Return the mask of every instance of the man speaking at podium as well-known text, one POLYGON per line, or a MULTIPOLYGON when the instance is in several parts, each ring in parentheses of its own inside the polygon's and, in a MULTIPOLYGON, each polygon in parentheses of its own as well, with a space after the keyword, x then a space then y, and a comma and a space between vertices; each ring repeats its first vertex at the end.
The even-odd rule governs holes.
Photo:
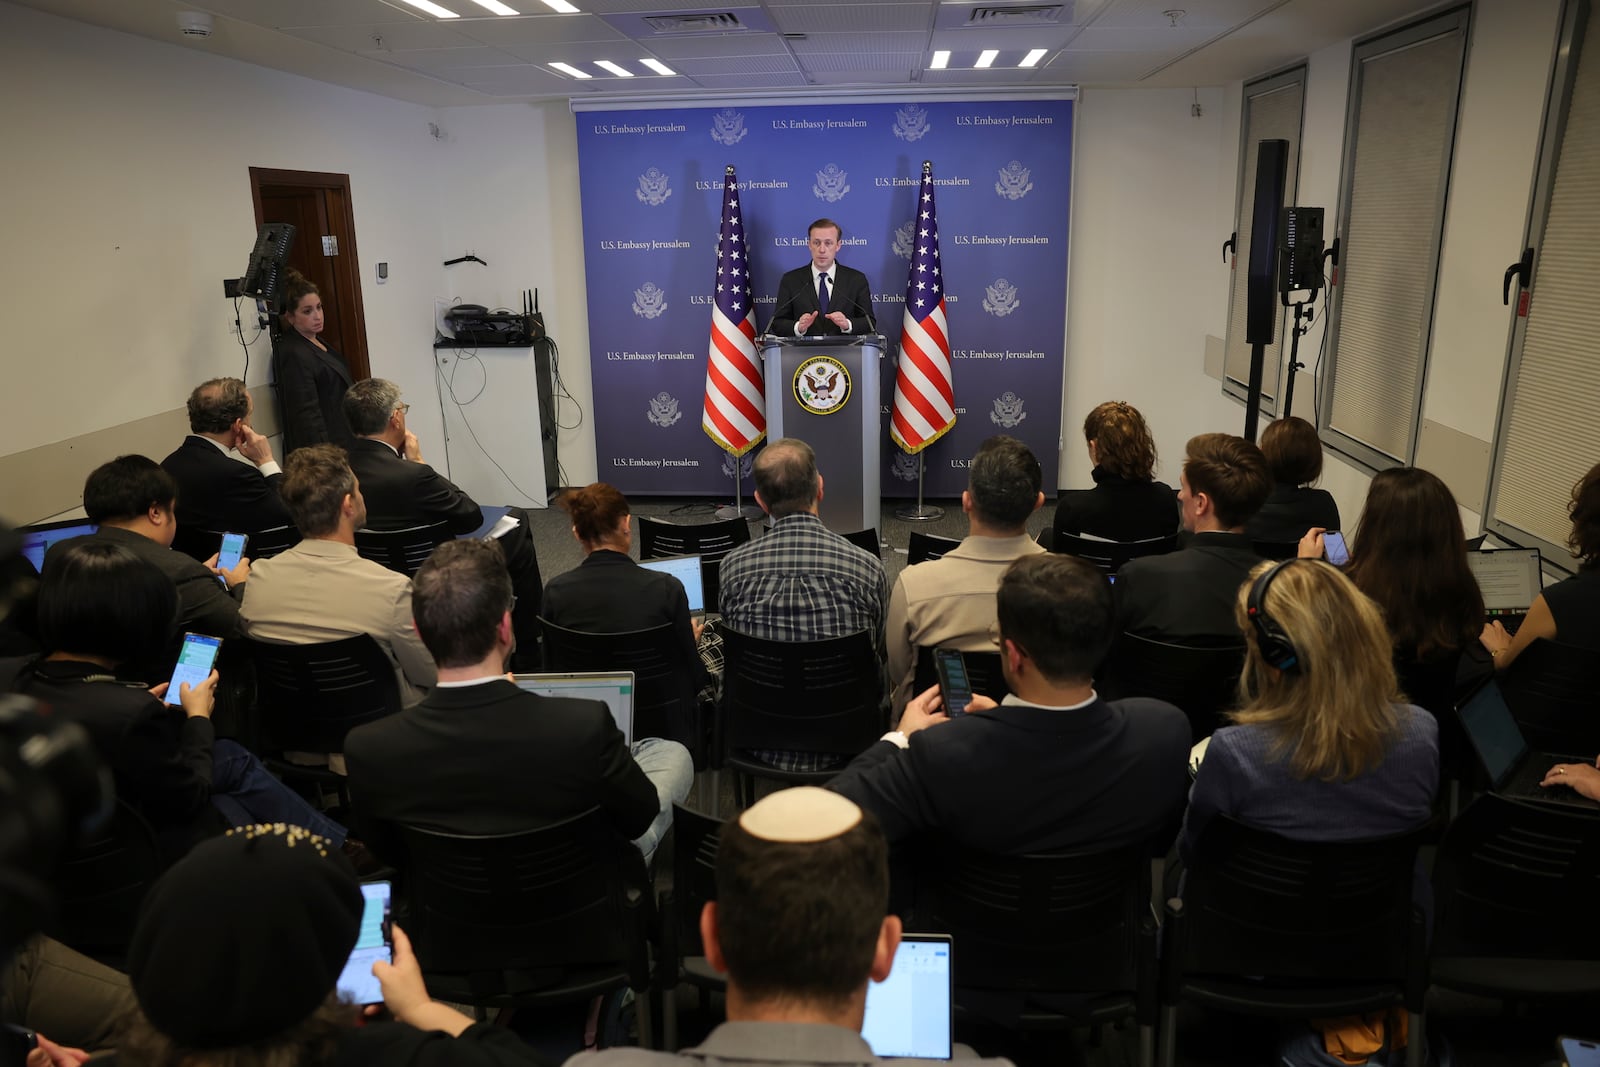
POLYGON ((813 262, 783 274, 776 299, 776 310, 767 330, 770 334, 783 337, 798 336, 835 336, 845 334, 866 334, 876 332, 872 316, 870 287, 866 274, 835 262, 842 232, 838 224, 824 217, 812 223, 808 229, 808 243, 813 262))

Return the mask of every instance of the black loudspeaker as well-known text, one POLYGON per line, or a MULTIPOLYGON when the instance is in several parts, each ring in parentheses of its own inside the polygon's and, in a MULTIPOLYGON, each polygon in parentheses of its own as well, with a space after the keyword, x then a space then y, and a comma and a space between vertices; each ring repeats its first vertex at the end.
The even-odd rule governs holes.
POLYGON ((1259 145, 1252 215, 1248 272, 1246 343, 1267 345, 1273 342, 1279 313, 1276 279, 1279 244, 1279 232, 1286 180, 1288 148, 1287 139, 1262 140, 1259 145))
POLYGON ((1281 294, 1285 295, 1299 291, 1319 292, 1323 282, 1322 272, 1324 209, 1305 207, 1284 207, 1282 214, 1279 237, 1278 287, 1281 294))

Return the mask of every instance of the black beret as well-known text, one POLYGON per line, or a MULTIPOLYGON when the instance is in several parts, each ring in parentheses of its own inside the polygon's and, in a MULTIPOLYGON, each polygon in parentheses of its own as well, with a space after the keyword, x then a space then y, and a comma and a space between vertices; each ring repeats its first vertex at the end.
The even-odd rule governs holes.
POLYGON ((199 1049, 249 1045, 289 1029, 311 1016, 328 998, 357 939, 363 911, 363 896, 353 869, 339 848, 302 828, 281 824, 232 828, 226 836, 205 841, 172 867, 147 894, 130 948, 128 968, 136 998, 150 1024, 181 1046, 199 1049))

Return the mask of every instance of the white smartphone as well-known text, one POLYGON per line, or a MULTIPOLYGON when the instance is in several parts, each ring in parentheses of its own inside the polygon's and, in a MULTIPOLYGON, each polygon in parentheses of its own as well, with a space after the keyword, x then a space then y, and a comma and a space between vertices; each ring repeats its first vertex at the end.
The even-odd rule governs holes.
POLYGON ((165 703, 171 705, 181 705, 181 685, 187 683, 192 687, 204 682, 210 675, 222 642, 222 638, 193 633, 186 633, 177 662, 164 698, 165 703))

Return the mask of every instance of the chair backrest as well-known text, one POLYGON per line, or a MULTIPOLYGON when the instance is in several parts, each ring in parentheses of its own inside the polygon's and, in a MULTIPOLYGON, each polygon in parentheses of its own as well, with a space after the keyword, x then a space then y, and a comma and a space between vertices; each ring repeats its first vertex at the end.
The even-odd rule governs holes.
POLYGON ((681 525, 641 516, 638 520, 640 536, 639 557, 643 560, 681 555, 700 555, 707 611, 715 611, 719 602, 720 584, 720 562, 733 549, 752 540, 748 521, 739 517, 711 523, 692 525, 681 525))
POLYGON ((1357 841, 1303 841, 1247 826, 1227 816, 1216 816, 1205 826, 1187 869, 1181 909, 1163 929, 1163 956, 1181 973, 1260 976, 1266 979, 1318 980, 1328 982, 1418 982, 1424 961, 1422 919, 1413 902, 1416 853, 1429 827, 1381 838, 1357 841))
MULTIPOLYGON (((1000 652, 962 652, 971 686, 975 693, 982 694, 998 702, 1011 692, 1002 674, 1000 652)), ((938 683, 938 678, 934 663, 934 648, 919 646, 913 686, 913 696, 938 683)))
POLYGON ((272 749, 324 753, 342 752, 345 735, 353 728, 400 711, 401 705, 398 682, 390 658, 370 635, 361 634, 331 642, 295 645, 270 643, 247 638, 257 677, 257 724, 264 746, 272 749))
POLYGON ((442 522, 390 531, 360 530, 355 531, 356 549, 361 556, 408 577, 414 576, 436 547, 452 538, 447 522, 442 522))
POLYGON ((634 740, 654 736, 676 740, 697 753, 701 748, 697 695, 698 663, 686 663, 672 623, 642 630, 605 634, 589 633, 562 628, 541 617, 539 623, 543 639, 545 669, 566 672, 605 671, 633 671, 635 678, 634 707, 634 740))
MULTIPOLYGON (((251 561, 270 558, 300 542, 301 536, 298 530, 291 524, 250 533, 246 554, 251 561)), ((223 531, 196 529, 179 526, 175 534, 172 548, 203 562, 220 549, 223 531)))
POLYGON ((1114 574, 1120 567, 1131 559, 1170 553, 1178 549, 1178 538, 1176 534, 1146 540, 1127 542, 1100 541, 1072 534, 1060 533, 1055 536, 1051 547, 1052 551, 1081 558, 1107 574, 1114 574))
POLYGON ((1523 803, 1486 792, 1474 799, 1448 828, 1436 858, 1433 879, 1436 907, 1433 951, 1436 956, 1595 960, 1600 957, 1600 911, 1594 907, 1595 888, 1600 882, 1600 814, 1541 803, 1523 803))
POLYGON ((908 553, 907 566, 941 558, 948 552, 959 546, 959 539, 945 537, 923 533, 919 531, 911 531, 908 540, 908 553))
POLYGON ((87 955, 125 955, 146 893, 163 872, 164 862, 156 835, 143 817, 125 801, 119 799, 108 823, 66 856, 53 883, 58 893, 59 912, 46 931, 54 938, 87 955))
POLYGON ((732 749, 765 749, 855 755, 872 743, 884 729, 878 659, 867 631, 813 642, 766 641, 726 627, 721 628, 725 660, 722 699, 719 707, 717 752, 722 756, 732 749))
POLYGON ((881 545, 877 529, 875 527, 849 533, 843 534, 845 540, 881 558, 881 545))
POLYGON ((668 918, 673 922, 677 951, 680 957, 704 954, 699 922, 704 903, 716 900, 715 866, 723 821, 675 803, 673 819, 674 846, 672 896, 674 914, 668 918))
POLYGON ((493 977, 512 970, 534 985, 556 985, 573 969, 615 965, 616 972, 631 975, 642 989, 649 974, 644 962, 643 930, 653 908, 641 853, 617 833, 601 810, 596 808, 544 828, 508 835, 454 835, 402 825, 405 854, 403 892, 409 906, 407 929, 424 973, 486 976, 485 992, 492 991, 493 977))
POLYGON ((955 982, 959 988, 1064 992, 1132 991, 1139 987, 1141 965, 1148 981, 1153 979, 1155 921, 1150 909, 1150 866, 1148 850, 1139 846, 1111 851, 1009 856, 984 853, 941 839, 929 839, 917 848, 912 928, 951 934, 957 946, 955 982))
POLYGON ((1299 549, 1299 541, 1285 541, 1253 540, 1252 544, 1256 553, 1264 559, 1279 561, 1293 559, 1297 557, 1299 549))
POLYGON ((247 550, 247 556, 253 560, 270 558, 298 544, 302 539, 300 532, 292 525, 286 525, 256 532, 251 535, 247 550))
POLYGON ((1548 751, 1590 754, 1600 751, 1600 652, 1544 639, 1532 642, 1504 673, 1501 684, 1507 703, 1531 746, 1548 751))
POLYGON ((1099 690, 1108 700, 1139 696, 1164 700, 1182 709, 1190 722, 1193 740, 1197 741, 1215 731, 1223 713, 1237 703, 1237 686, 1244 662, 1244 644, 1198 647, 1170 644, 1124 632, 1117 637, 1097 680, 1099 690))

